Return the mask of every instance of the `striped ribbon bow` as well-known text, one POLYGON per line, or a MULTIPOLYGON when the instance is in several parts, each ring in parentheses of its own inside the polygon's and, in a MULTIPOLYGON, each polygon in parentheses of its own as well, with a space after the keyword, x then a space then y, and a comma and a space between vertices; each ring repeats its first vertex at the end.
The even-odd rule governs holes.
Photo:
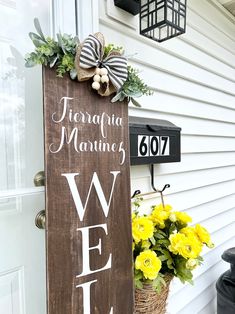
POLYGON ((102 34, 98 33, 100 38, 96 38, 99 36, 90 35, 84 42, 81 50, 80 57, 79 62, 80 60, 80 67, 84 69, 90 69, 94 67, 103 67, 107 69, 109 78, 116 90, 118 91, 122 86, 126 80, 128 75, 127 66, 127 59, 118 52, 112 52, 103 60, 104 54, 104 39, 102 34))

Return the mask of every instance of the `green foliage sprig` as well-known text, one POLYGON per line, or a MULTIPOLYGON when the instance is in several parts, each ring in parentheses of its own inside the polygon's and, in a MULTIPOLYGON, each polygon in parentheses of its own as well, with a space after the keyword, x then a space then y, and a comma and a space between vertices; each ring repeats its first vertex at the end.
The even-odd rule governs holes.
POLYGON ((34 24, 38 34, 32 32, 28 33, 32 41, 35 46, 35 51, 27 55, 25 59, 26 63, 26 67, 32 67, 38 64, 42 64, 46 66, 56 67, 57 76, 62 77, 67 72, 69 72, 71 78, 75 79, 77 75, 74 62, 77 46, 79 43, 79 39, 70 35, 64 34, 57 34, 57 41, 49 37, 45 37, 41 29, 38 19, 34 19, 34 24))
POLYGON ((133 98, 140 97, 143 95, 147 95, 148 96, 153 94, 153 91, 144 83, 142 79, 140 79, 138 75, 139 71, 131 66, 128 66, 128 77, 121 89, 115 96, 112 100, 113 102, 118 101, 116 100, 122 101, 127 97, 129 101, 131 100, 133 104, 139 107, 140 107, 140 104, 133 98))

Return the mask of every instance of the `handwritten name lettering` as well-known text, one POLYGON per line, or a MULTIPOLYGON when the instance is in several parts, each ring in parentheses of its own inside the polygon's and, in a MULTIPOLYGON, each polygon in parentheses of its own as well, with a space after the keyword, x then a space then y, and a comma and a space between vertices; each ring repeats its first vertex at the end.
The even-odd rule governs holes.
POLYGON ((125 161, 126 155, 124 144, 122 141, 118 143, 114 142, 108 142, 108 128, 123 128, 123 123, 122 118, 115 115, 114 114, 110 115, 104 112, 99 115, 95 114, 93 115, 87 112, 73 112, 72 105, 73 98, 69 97, 62 97, 60 100, 59 105, 62 106, 62 115, 55 112, 52 115, 52 121, 57 124, 67 123, 67 126, 61 125, 60 139, 59 142, 54 142, 49 145, 49 151, 52 153, 57 153, 61 151, 65 145, 73 145, 74 150, 78 153, 87 152, 96 152, 103 153, 107 152, 112 153, 119 153, 119 161, 120 165, 123 165, 125 161), (81 124, 85 124, 98 125, 102 139, 98 140, 93 140, 89 139, 81 141, 79 137, 80 127, 81 124), (73 129, 69 128, 69 123, 73 124, 73 129), (79 125, 74 127, 77 123, 79 125))
POLYGON ((98 115, 97 114, 93 115, 92 115, 87 112, 83 112, 81 111, 77 112, 73 112, 73 109, 69 107, 73 105, 68 101, 73 101, 73 98, 69 97, 62 97, 60 100, 59 104, 63 106, 62 113, 58 120, 56 117, 59 114, 55 111, 52 115, 52 121, 56 123, 58 123, 63 122, 66 117, 67 117, 69 122, 89 124, 99 125, 100 127, 100 131, 103 138, 107 138, 107 130, 108 126, 113 127, 122 127, 122 118, 118 117, 113 114, 111 116, 104 112, 102 114, 98 115))

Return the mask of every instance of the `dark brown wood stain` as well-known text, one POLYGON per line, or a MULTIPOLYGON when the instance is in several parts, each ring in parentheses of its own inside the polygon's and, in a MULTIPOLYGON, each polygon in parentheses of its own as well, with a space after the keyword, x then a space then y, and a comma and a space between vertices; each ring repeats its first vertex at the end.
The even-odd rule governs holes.
POLYGON ((81 287, 76 289, 76 285, 93 280, 98 281, 91 285, 91 314, 108 314, 112 305, 114 314, 133 314, 132 247, 130 199, 130 177, 128 127, 128 108, 126 102, 110 103, 110 97, 100 97, 91 87, 91 82, 76 83, 66 76, 62 79, 57 77, 54 70, 43 68, 44 92, 44 119, 45 141, 46 204, 46 215, 47 223, 46 232, 47 254, 47 280, 48 314, 83 314, 83 296, 81 287), (118 143, 123 141, 126 154, 125 163, 121 166, 119 160, 121 154, 109 152, 76 152, 72 144, 65 144, 59 152, 54 154, 49 151, 49 145, 60 141, 62 125, 67 127, 69 134, 74 127, 79 127, 79 141, 98 140, 118 143), (80 222, 76 209, 66 178, 60 175, 64 173, 80 173, 76 178, 76 183, 84 205, 93 173, 96 172, 107 200, 108 199, 113 180, 110 171, 121 171, 117 177, 108 217, 105 217, 94 187, 92 189, 84 220, 80 222), (60 99, 65 96, 72 97, 71 106, 74 112, 88 112, 92 115, 105 112, 109 115, 115 114, 123 119, 123 127, 107 127, 107 140, 102 137, 99 125, 69 122, 67 116, 62 123, 54 123, 51 118, 53 113, 57 112, 59 117, 62 113, 62 107, 59 103, 60 99), (108 235, 107 237, 102 229, 94 229, 90 231, 90 247, 98 245, 99 238, 101 241, 102 255, 99 255, 98 249, 90 251, 90 266, 92 270, 101 268, 106 265, 110 252, 112 256, 112 268, 83 277, 76 278, 82 271, 82 258, 81 233, 76 230, 82 227, 95 225, 107 223, 108 235))

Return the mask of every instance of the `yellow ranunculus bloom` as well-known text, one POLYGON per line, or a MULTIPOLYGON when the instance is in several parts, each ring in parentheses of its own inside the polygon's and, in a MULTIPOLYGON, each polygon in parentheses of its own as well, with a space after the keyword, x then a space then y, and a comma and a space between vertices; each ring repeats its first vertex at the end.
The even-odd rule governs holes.
MULTIPOLYGON (((197 238, 197 233, 195 232, 195 228, 191 226, 186 226, 188 227, 185 227, 179 230, 181 231, 178 232, 185 234, 187 236, 196 236, 197 238)), ((199 238, 198 239, 199 241, 199 238)))
POLYGON ((170 241, 170 246, 168 248, 172 253, 177 254, 179 253, 179 249, 182 244, 185 240, 186 236, 185 235, 180 233, 178 233, 170 235, 169 239, 170 241))
POLYGON ((165 226, 165 220, 167 220, 168 219, 170 214, 170 210, 165 210, 162 205, 158 205, 160 206, 155 206, 153 211, 151 215, 151 219, 153 222, 155 226, 156 224, 159 228, 163 229, 165 226))
POLYGON ((153 222, 147 217, 136 217, 132 222, 132 231, 133 237, 136 243, 140 242, 142 240, 146 240, 152 237, 153 236, 154 228, 153 222))
POLYGON ((154 206, 153 210, 161 211, 165 211, 169 212, 173 209, 172 208, 171 206, 167 204, 163 206, 163 204, 159 204, 159 205, 154 206))
POLYGON ((207 230, 207 229, 203 227, 199 224, 196 224, 195 229, 195 231, 197 235, 201 242, 206 244, 208 247, 212 247, 214 246, 212 242, 211 241, 210 235, 207 230))
POLYGON ((183 224, 188 224, 186 223, 192 222, 192 219, 187 213, 183 212, 174 212, 174 213, 176 216, 177 221, 178 221, 183 224))
POLYGON ((187 259, 189 258, 193 258, 193 259, 197 258, 200 254, 202 250, 202 245, 198 240, 197 238, 191 235, 192 236, 186 236, 185 234, 181 233, 177 233, 172 235, 169 237, 171 245, 170 244, 169 249, 172 253, 181 255, 182 256, 187 259))
POLYGON ((136 269, 140 269, 142 271, 145 278, 148 279, 152 280, 156 278, 161 268, 161 262, 159 258, 157 256, 155 252, 150 250, 147 250, 142 252, 136 257, 135 266, 136 269))

